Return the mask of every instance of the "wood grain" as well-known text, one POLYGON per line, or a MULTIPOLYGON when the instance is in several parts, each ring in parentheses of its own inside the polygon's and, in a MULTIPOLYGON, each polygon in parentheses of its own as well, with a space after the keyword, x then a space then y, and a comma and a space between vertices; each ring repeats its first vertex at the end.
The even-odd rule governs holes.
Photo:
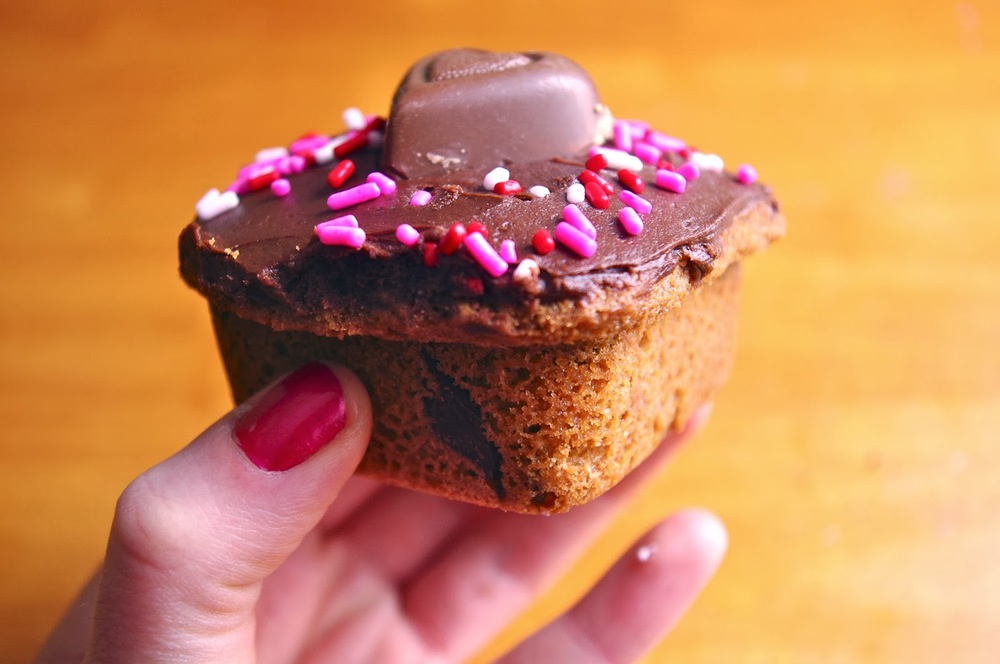
POLYGON ((483 654, 484 661, 572 600, 628 542, 671 508, 698 503, 717 511, 731 528, 731 551, 717 579, 674 634, 648 660, 692 662, 986 662, 1000 649, 1000 286, 1000 6, 985 3, 840 1, 821 8, 806 3, 633 3, 616 12, 599 3, 506 2, 504 10, 446 0, 338 8, 341 3, 77 3, 20 1, 0 6, 0 184, 4 216, 0 260, 0 660, 27 660, 101 555, 116 496, 132 477, 176 449, 228 408, 228 397, 203 304, 177 277, 175 239, 206 186, 222 184, 259 147, 286 142, 304 130, 336 128, 346 105, 382 113, 406 64, 425 52, 453 45, 560 51, 587 66, 616 115, 645 119, 733 162, 751 161, 779 195, 791 225, 788 239, 748 264, 737 366, 706 431, 550 595, 483 654))

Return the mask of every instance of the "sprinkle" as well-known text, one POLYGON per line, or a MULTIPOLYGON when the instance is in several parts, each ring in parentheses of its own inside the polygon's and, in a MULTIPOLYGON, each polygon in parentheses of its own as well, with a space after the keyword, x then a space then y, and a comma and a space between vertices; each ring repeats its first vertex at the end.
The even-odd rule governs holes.
POLYGON ((366 182, 372 182, 376 184, 379 190, 381 195, 389 195, 394 193, 397 188, 396 182, 392 179, 380 172, 375 171, 370 173, 366 178, 366 182))
POLYGON ((463 244, 469 252, 485 271, 493 277, 498 277, 504 274, 509 269, 509 265, 490 244, 488 240, 484 237, 482 233, 469 233, 464 239, 463 244))
POLYGON ((476 221, 471 221, 466 228, 467 234, 479 233, 485 236, 489 236, 488 235, 487 227, 482 222, 476 221))
POLYGON ((284 178, 279 178, 272 182, 270 186, 272 193, 277 196, 283 197, 289 194, 291 190, 290 181, 284 178))
POLYGON ((325 222, 315 226, 315 231, 321 243, 325 245, 336 246, 344 246, 358 249, 364 244, 366 237, 364 229, 354 227, 347 225, 340 225, 329 222, 325 222))
POLYGON ((342 119, 346 128, 350 130, 356 131, 364 129, 367 123, 367 120, 363 112, 359 109, 355 107, 349 107, 344 110, 342 114, 342 119))
POLYGON ((348 158, 337 163, 329 172, 327 176, 327 181, 329 185, 335 189, 341 187, 348 178, 355 172, 356 168, 354 162, 348 158))
POLYGON ((246 180, 246 186, 249 191, 257 191, 268 186, 274 181, 278 179, 280 175, 274 166, 269 165, 260 169, 246 180))
POLYGON ((644 190, 645 182, 636 174, 626 169, 620 169, 618 172, 618 178, 622 185, 637 194, 641 194, 644 190))
POLYGON ((645 141, 650 144, 665 152, 678 152, 686 148, 686 143, 682 140, 653 130, 646 132, 645 141))
POLYGON ((212 188, 196 203, 196 212, 198 217, 203 220, 211 219, 223 213, 236 207, 239 203, 239 195, 234 191, 227 191, 220 193, 218 189, 212 188))
POLYGON ((591 171, 598 172, 608 166, 607 161, 604 155, 598 153, 589 157, 585 163, 586 168, 591 171))
POLYGON ((700 169, 697 164, 692 161, 687 161, 676 168, 676 172, 680 174, 689 182, 696 179, 700 176, 700 169))
POLYGON ((408 224, 401 224, 396 227, 396 239, 410 248, 420 240, 420 231, 408 224))
POLYGON ((590 238, 596 238, 597 233, 596 229, 591 222, 575 204, 567 204, 562 211, 562 218, 571 225, 586 235, 590 238))
POLYGON ((359 204, 363 202, 377 198, 380 194, 379 188, 375 183, 367 182, 346 190, 334 193, 329 196, 327 200, 327 204, 330 209, 337 210, 359 204))
POLYGON ((332 139, 312 151, 314 161, 318 164, 324 164, 333 160, 334 156, 334 151, 337 145, 339 145, 338 139, 332 139))
POLYGON ((541 185, 535 185, 528 190, 530 194, 536 198, 542 198, 547 197, 550 193, 549 189, 541 185))
POLYGON ((291 155, 277 160, 275 165, 280 174, 285 175, 295 174, 303 171, 308 163, 306 158, 300 155, 291 155))
POLYGON ((483 187, 488 191, 493 191, 498 183, 507 181, 511 179, 509 170, 502 167, 496 167, 485 176, 483 180, 483 187))
POLYGON ((293 155, 301 156, 307 159, 314 159, 314 151, 326 144, 330 141, 329 136, 323 135, 318 135, 314 133, 309 133, 292 142, 289 148, 289 152, 293 155))
POLYGON ((346 139, 334 147, 333 153, 336 158, 343 158, 367 146, 368 142, 368 135, 366 131, 362 130, 358 130, 350 133, 346 139))
POLYGON ((566 198, 569 203, 572 204, 582 203, 586 197, 584 185, 580 183, 574 183, 569 186, 566 192, 566 198))
POLYGON ((656 165, 656 170, 667 170, 672 171, 676 170, 674 165, 669 161, 665 159, 660 159, 656 165))
POLYGON ((617 170, 624 168, 634 172, 641 172, 643 165, 642 161, 637 157, 621 150, 595 146, 590 149, 589 155, 602 154, 607 159, 608 169, 617 170))
POLYGON ((537 279, 540 273, 540 269, 538 265, 534 260, 527 258, 520 262, 512 274, 512 278, 515 282, 520 283, 532 282, 537 279))
POLYGON ((520 193, 522 191, 522 187, 516 180, 505 180, 507 181, 500 182, 495 185, 493 191, 498 194, 503 195, 512 195, 520 193))
POLYGON ((684 177, 677 172, 661 169, 656 172, 655 182, 656 186, 669 191, 677 193, 683 193, 686 188, 686 181, 684 177))
POLYGON ((738 181, 743 184, 754 184, 757 180, 757 173, 754 167, 749 164, 741 164, 738 169, 736 176, 738 181))
POLYGON ((438 248, 439 253, 446 256, 454 253, 461 245, 468 233, 466 227, 462 224, 456 221, 449 229, 445 236, 441 241, 438 248))
POLYGON ((548 230, 544 229, 540 229, 532 236, 532 245, 536 253, 540 255, 546 255, 552 251, 555 247, 555 242, 548 230))
POLYGON ((432 195, 429 191, 423 190, 416 190, 411 197, 409 201, 409 205, 414 206, 424 206, 432 199, 432 195))
POLYGON ((485 287, 482 279, 470 276, 463 279, 463 284, 468 291, 475 295, 479 296, 483 295, 485 291, 485 287))
POLYGON ((585 184, 585 190, 586 198, 592 207, 603 210, 610 206, 610 198, 607 192, 596 182, 592 181, 585 184))
POLYGON ((634 209, 637 213, 644 214, 648 214, 652 208, 651 202, 628 190, 624 190, 619 194, 619 199, 630 209, 634 209))
POLYGON ((724 163, 721 157, 715 154, 704 153, 695 151, 690 156, 690 160, 696 164, 701 171, 720 172, 724 169, 724 163))
POLYGON ((257 163, 266 162, 272 162, 283 157, 287 157, 289 153, 287 149, 282 146, 265 148, 257 152, 257 153, 253 161, 257 163))
POLYGON ((634 139, 640 139, 644 137, 649 130, 649 126, 647 122, 641 120, 629 119, 624 121, 628 124, 634 139))
POLYGON ((555 232, 555 239, 580 256, 586 258, 592 256, 596 251, 596 241, 570 224, 565 222, 559 222, 556 227, 555 232))
POLYGON ((633 153, 643 162, 647 164, 655 165, 663 155, 663 150, 648 142, 639 142, 634 145, 633 153))
POLYGON ((359 224, 356 217, 354 215, 348 214, 328 220, 318 225, 320 226, 329 227, 336 226, 358 228, 359 224))
POLYGON ((517 262, 517 256, 515 244, 512 239, 502 240, 500 247, 499 254, 507 263, 512 264, 517 262))
POLYGON ((433 242, 425 242, 423 249, 423 261, 425 266, 429 268, 433 268, 437 266, 438 260, 437 244, 433 242))
POLYGON ((632 132, 630 125, 626 122, 619 120, 614 122, 613 129, 614 142, 616 148, 625 152, 631 152, 633 148, 632 132))
POLYGON ((634 236, 639 234, 643 229, 643 223, 637 211, 631 207, 622 207, 618 214, 618 219, 625 231, 629 234, 634 236))
POLYGON ((592 183, 599 185, 604 192, 610 196, 614 193, 614 189, 613 185, 597 173, 588 169, 583 171, 577 176, 577 180, 585 185, 592 183))

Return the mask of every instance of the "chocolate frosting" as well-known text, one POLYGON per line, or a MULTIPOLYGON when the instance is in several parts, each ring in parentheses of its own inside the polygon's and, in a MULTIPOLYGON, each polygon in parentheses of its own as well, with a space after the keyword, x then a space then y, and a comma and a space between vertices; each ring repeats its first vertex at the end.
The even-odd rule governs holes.
MULTIPOLYGON (((568 60, 545 54, 502 54, 491 56, 461 51, 421 60, 407 75, 396 94, 384 144, 350 154, 358 169, 341 189, 363 184, 368 173, 381 169, 398 181, 397 191, 334 213, 325 202, 332 189, 325 179, 333 164, 317 165, 289 177, 292 192, 281 198, 264 189, 242 197, 237 207, 208 220, 196 219, 181 236, 181 268, 186 280, 222 306, 265 323, 316 331, 323 320, 332 334, 369 333, 403 338, 423 326, 438 327, 452 319, 470 333, 496 337, 518 335, 516 322, 495 323, 489 313, 503 309, 515 316, 560 302, 584 302, 598 294, 616 293, 639 298, 682 263, 695 281, 712 270, 720 236, 742 212, 763 206, 776 215, 778 206, 765 186, 739 183, 730 173, 704 171, 681 195, 654 187, 655 168, 647 165, 639 175, 647 183, 642 196, 653 204, 640 235, 629 236, 617 221, 622 187, 611 169, 601 173, 616 188, 608 210, 579 205, 597 229, 597 251, 586 259, 561 246, 546 255, 538 255, 530 241, 538 229, 553 230, 562 217, 567 188, 581 172, 599 122, 599 103, 587 76, 568 60), (515 279, 515 266, 499 277, 490 277, 463 248, 449 256, 438 255, 436 268, 424 265, 422 245, 440 240, 453 223, 483 222, 492 247, 513 239, 519 260, 530 257, 539 267, 537 278, 515 279), (367 236, 361 249, 321 245, 314 234, 315 224, 345 214, 354 214, 367 236), (524 189, 541 184, 551 191, 550 196, 498 195, 483 188, 484 174, 501 164, 524 189), (482 113, 462 113, 462 99, 481 109, 506 95, 515 101, 494 118, 509 118, 523 135, 506 132, 501 121, 484 123, 482 113), (406 222, 423 236, 417 246, 409 248, 396 239, 396 227, 406 222), (410 196, 419 189, 433 194, 426 206, 410 206, 410 196), (427 161, 427 154, 449 154, 452 146, 459 161, 427 161), (550 132, 557 118, 565 119, 566 132, 550 132), (550 104, 555 116, 541 112, 550 104)), ((666 158, 679 165, 683 157, 673 153, 666 158)))

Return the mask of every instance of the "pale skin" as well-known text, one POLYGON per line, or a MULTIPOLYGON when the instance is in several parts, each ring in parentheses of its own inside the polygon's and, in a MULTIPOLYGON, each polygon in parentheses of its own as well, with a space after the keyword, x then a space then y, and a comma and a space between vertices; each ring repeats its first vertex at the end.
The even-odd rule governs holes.
MULTIPOLYGON (((348 371, 336 367, 347 401, 348 425, 307 462, 284 472, 265 472, 250 463, 233 440, 232 426, 240 410, 227 414, 177 454, 139 476, 120 497, 103 567, 75 600, 39 655, 38 662, 258 662, 459 663, 474 655, 560 576, 706 419, 707 409, 701 409, 684 432, 670 434, 654 455, 611 492, 582 507, 551 517, 510 514, 398 489, 352 475, 367 445, 372 413, 363 387, 348 371)), ((500 662, 571 662, 575 664, 636 661, 670 631, 714 573, 726 548, 726 532, 715 517, 700 510, 687 510, 664 518, 633 544, 576 605, 514 647, 500 662)))

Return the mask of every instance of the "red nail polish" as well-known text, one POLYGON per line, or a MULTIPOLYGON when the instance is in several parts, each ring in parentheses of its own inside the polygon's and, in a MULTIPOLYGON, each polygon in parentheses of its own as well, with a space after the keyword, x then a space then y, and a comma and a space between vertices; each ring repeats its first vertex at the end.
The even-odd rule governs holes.
POLYGON ((261 397, 253 407, 239 418, 234 427, 234 432, 239 445, 250 461, 262 469, 270 471, 283 471, 294 467, 306 460, 335 437, 346 424, 346 406, 340 381, 329 367, 320 363, 311 363, 300 368, 282 380, 261 397))

